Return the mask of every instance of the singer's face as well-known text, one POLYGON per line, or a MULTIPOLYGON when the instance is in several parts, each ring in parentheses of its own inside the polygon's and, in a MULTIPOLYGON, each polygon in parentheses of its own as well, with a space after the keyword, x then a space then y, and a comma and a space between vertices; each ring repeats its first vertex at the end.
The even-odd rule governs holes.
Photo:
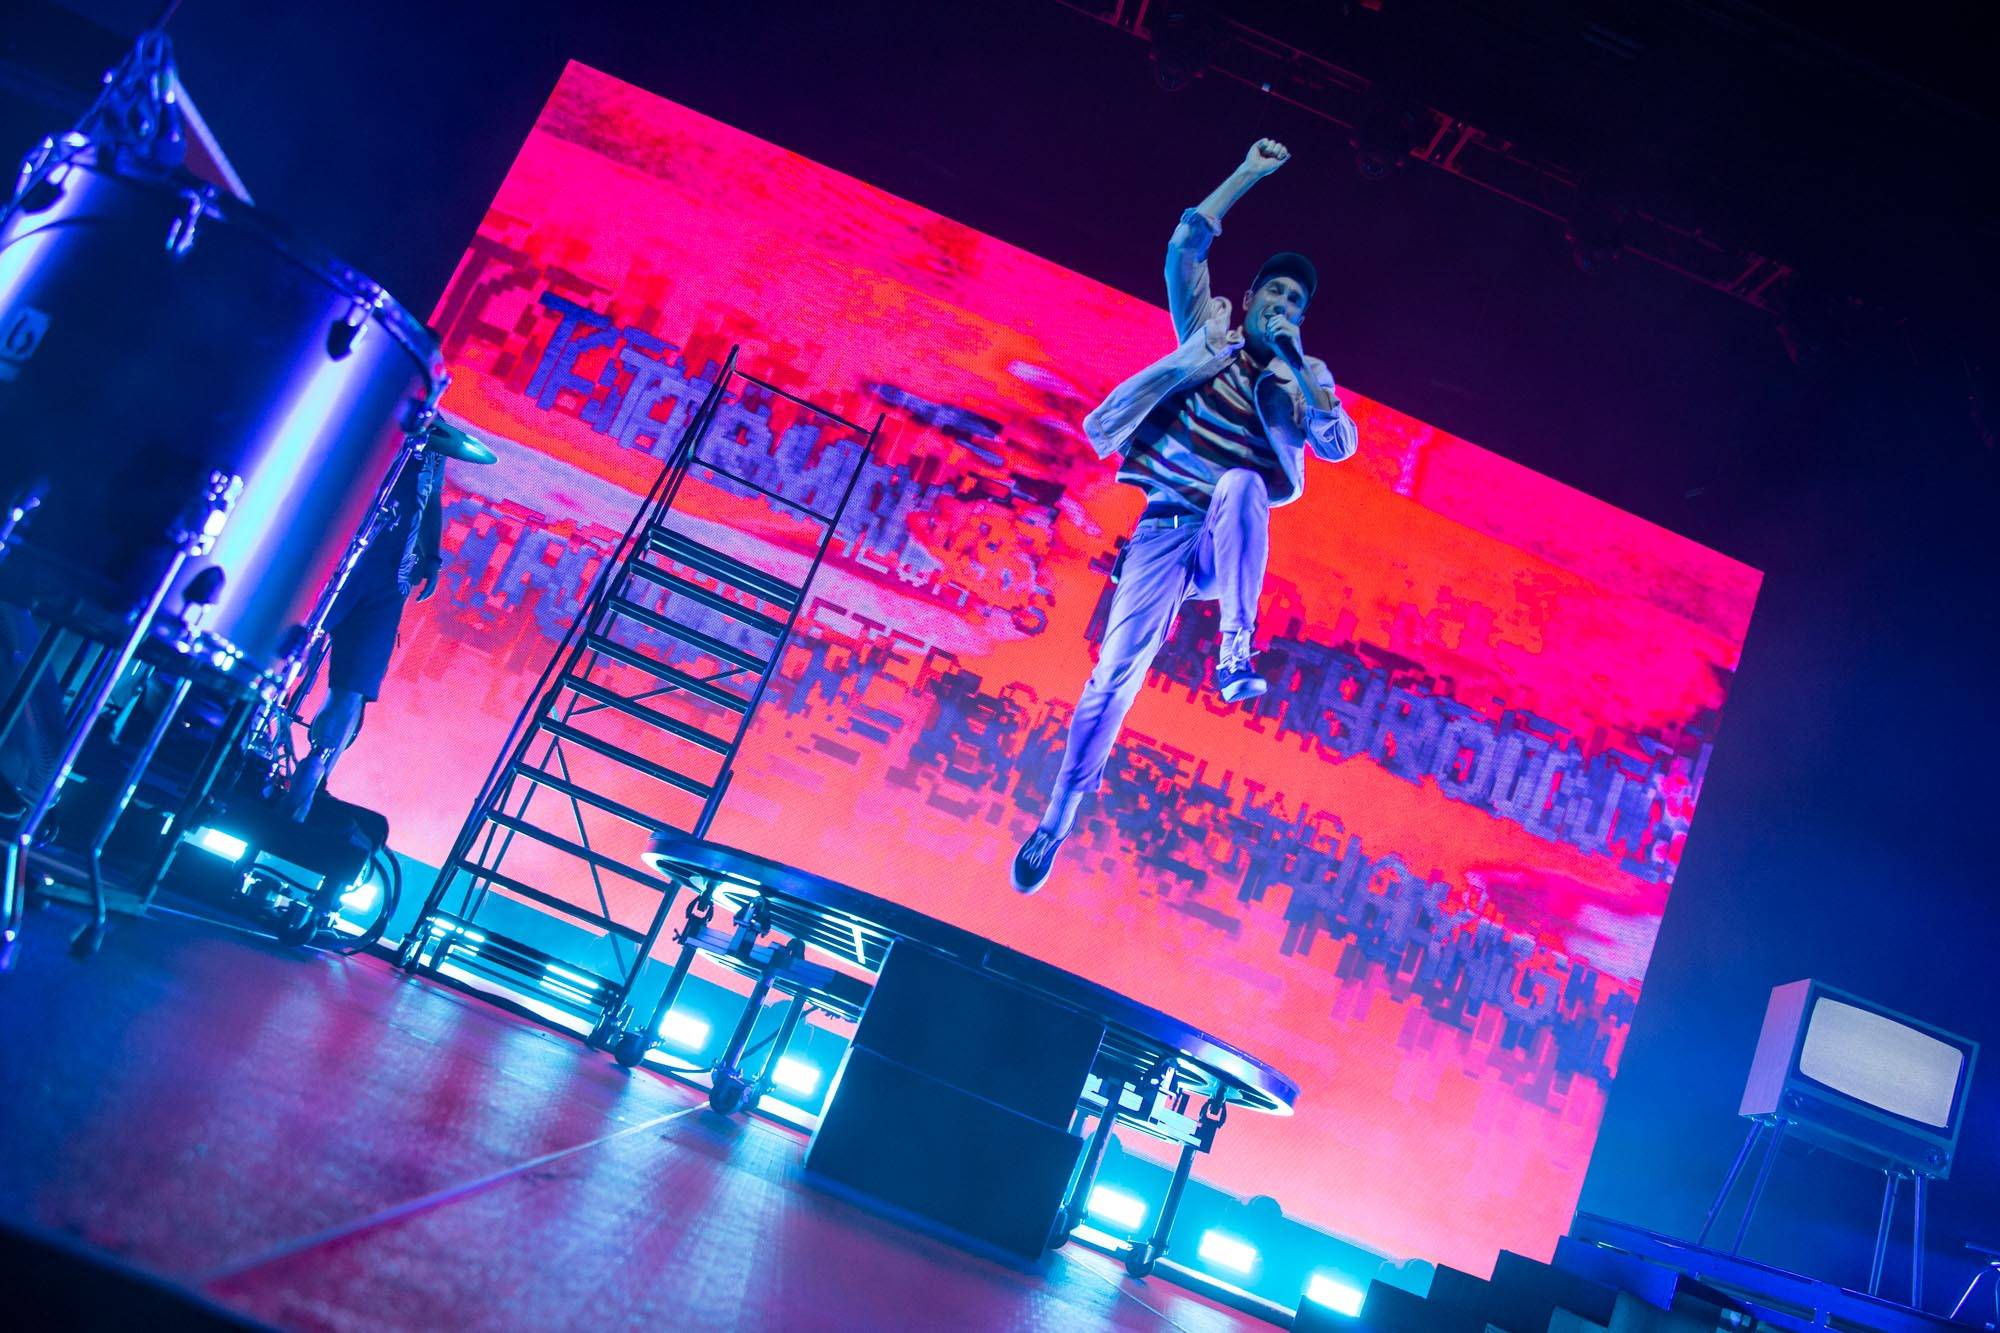
POLYGON ((1306 292, 1302 284, 1289 276, 1275 276, 1245 296, 1244 333, 1253 357, 1266 358, 1273 352, 1272 331, 1281 320, 1296 326, 1302 320, 1306 305, 1306 292))

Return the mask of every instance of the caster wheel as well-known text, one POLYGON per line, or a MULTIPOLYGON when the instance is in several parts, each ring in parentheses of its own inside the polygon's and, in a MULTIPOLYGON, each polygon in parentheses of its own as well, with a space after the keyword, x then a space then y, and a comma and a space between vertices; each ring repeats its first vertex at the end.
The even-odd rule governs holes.
POLYGON ((740 1078, 719 1076, 709 1092, 709 1106, 719 1114, 730 1115, 743 1108, 747 1099, 748 1087, 740 1078))
POLYGON ((1124 1266, 1129 1275, 1135 1278, 1144 1278, 1149 1276, 1153 1271, 1159 1255, 1150 1244, 1141 1243, 1128 1251, 1124 1259, 1124 1266))
POLYGON ((1069 1243, 1071 1226, 1066 1209, 1058 1210, 1047 1243, 1047 1249, 1052 1250, 1061 1248, 1069 1243))
POLYGON ((627 1031, 620 1034, 610 1048, 617 1063, 626 1068, 634 1068, 641 1064, 648 1048, 643 1032, 627 1031))
POLYGON ((622 1006, 615 1012, 601 1014, 585 1041, 592 1049, 615 1051, 616 1045, 625 1035, 628 1025, 629 1011, 622 1006))
POLYGON ((294 947, 301 947, 309 944, 317 932, 318 914, 310 904, 296 904, 288 909, 276 925, 275 932, 278 942, 294 947))
POLYGON ((405 943, 399 951, 395 961, 396 967, 405 973, 413 973, 418 970, 421 953, 421 938, 413 932, 411 940, 405 943))
POLYGON ((107 927, 93 923, 82 928, 72 939, 69 951, 78 958, 88 958, 97 954, 107 927))

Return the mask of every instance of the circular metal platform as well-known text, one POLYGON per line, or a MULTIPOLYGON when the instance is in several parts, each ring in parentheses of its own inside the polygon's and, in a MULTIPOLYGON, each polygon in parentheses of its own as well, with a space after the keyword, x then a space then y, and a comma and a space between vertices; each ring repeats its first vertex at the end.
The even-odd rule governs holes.
POLYGON ((653 835, 643 859, 658 875, 710 894, 734 913, 759 898, 771 928, 871 973, 880 970, 892 944, 904 940, 1038 992, 1103 1021, 1107 1032, 1100 1058, 1135 1080, 1172 1062, 1184 1088, 1250 1111, 1289 1115, 1298 1095, 1298 1085, 1270 1065, 1174 1017, 1093 982, 896 903, 779 862, 677 832, 663 831, 653 835))

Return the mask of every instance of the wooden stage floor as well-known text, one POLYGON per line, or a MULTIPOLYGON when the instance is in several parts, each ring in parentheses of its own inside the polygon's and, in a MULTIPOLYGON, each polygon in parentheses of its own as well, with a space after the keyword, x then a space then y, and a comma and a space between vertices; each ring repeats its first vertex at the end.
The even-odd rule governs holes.
POLYGON ((79 961, 65 947, 78 918, 51 907, 33 912, 14 968, 0 978, 0 1221, 75 1240, 257 1320, 294 1329, 1012 1329, 1213 1331, 1271 1327, 1159 1281, 1134 1282, 1109 1258, 1072 1245, 1026 1273, 968 1254, 812 1189, 798 1175, 804 1136, 776 1124, 717 1118, 696 1092, 645 1072, 630 1074, 577 1042, 371 958, 310 957, 187 918, 116 919, 99 956, 79 961))

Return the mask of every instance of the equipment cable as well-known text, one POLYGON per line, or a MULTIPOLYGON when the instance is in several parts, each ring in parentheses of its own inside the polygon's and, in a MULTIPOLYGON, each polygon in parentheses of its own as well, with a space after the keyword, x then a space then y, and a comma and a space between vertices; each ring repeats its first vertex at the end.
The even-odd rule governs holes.
POLYGON ((365 952, 381 940, 399 904, 403 884, 400 863, 395 854, 383 846, 371 853, 369 865, 382 886, 381 902, 375 918, 361 935, 344 945, 337 946, 331 951, 346 956, 353 956, 365 952))

